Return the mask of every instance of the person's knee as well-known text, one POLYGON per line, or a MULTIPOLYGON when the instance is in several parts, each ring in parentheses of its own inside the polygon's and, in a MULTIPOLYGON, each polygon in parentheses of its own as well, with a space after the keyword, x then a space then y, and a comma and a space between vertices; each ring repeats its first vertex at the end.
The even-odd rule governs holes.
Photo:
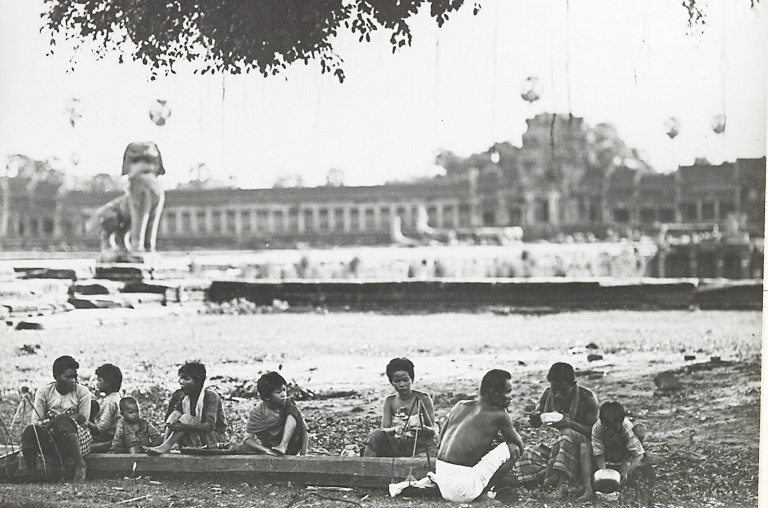
POLYGON ((166 424, 178 423, 180 419, 183 415, 180 411, 176 411, 171 412, 166 420, 166 424))
POLYGON ((579 440, 580 436, 582 436, 582 435, 573 429, 568 428, 570 429, 565 429, 561 430, 560 434, 562 437, 566 437, 571 439, 574 440, 579 440))
POLYGON ((42 427, 34 424, 30 424, 25 427, 22 431, 20 439, 20 443, 22 448, 35 448, 39 439, 38 437, 43 431, 42 427))
POLYGON ((55 434, 76 434, 77 430, 75 421, 68 415, 61 414, 53 418, 52 424, 52 428, 55 434))
POLYGON ((187 414, 182 414, 178 419, 178 423, 189 425, 191 425, 195 424, 194 419, 191 415, 187 414))

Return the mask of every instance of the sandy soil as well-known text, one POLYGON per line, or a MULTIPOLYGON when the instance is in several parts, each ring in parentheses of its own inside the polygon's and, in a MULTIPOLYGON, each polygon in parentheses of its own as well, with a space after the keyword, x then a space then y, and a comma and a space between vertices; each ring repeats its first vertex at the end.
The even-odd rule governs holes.
MULTIPOLYGON (((274 369, 303 388, 317 392, 355 390, 354 396, 299 402, 310 425, 313 452, 337 454, 344 446, 357 444, 378 424, 381 400, 391 390, 382 370, 392 356, 409 356, 416 365, 417 386, 433 394, 438 418, 443 417, 458 398, 475 393, 484 371, 496 367, 509 369, 519 390, 509 410, 527 444, 546 439, 545 431, 528 428, 524 407, 533 402, 544 388, 547 367, 556 360, 570 361, 581 373, 580 382, 596 391, 600 400, 620 399, 631 412, 635 421, 646 422, 651 432, 648 447, 657 459, 658 504, 670 506, 755 506, 757 501, 761 320, 760 312, 669 311, 659 312, 614 311, 502 316, 491 313, 459 313, 398 315, 347 313, 289 313, 246 316, 176 315, 140 320, 134 324, 85 329, 27 332, 4 330, 0 342, 1 415, 7 423, 15 412, 20 385, 35 386, 48 381, 52 360, 62 354, 72 354, 81 362, 81 382, 85 382, 100 363, 115 362, 124 370, 124 390, 140 397, 145 416, 158 420, 169 391, 176 388, 176 367, 186 359, 199 358, 207 364, 209 381, 223 396, 256 379, 261 372, 274 369), (684 388, 668 395, 656 390, 653 380, 655 373, 674 369, 684 388), (583 347, 592 342, 598 346, 603 361, 588 362, 583 347), (40 346, 36 354, 23 354, 19 348, 26 344, 40 346), (719 355, 725 363, 692 366, 719 355), (684 361, 684 353, 697 356, 695 361, 684 361)), ((47 503, 57 506, 93 506, 148 495, 132 506, 270 506, 351 505, 375 506, 442 505, 434 499, 386 499, 384 492, 360 491, 349 493, 308 491, 297 487, 199 482, 192 486, 185 480, 164 480, 159 484, 146 480, 96 480, 75 491, 65 484, 14 487, 0 486, 0 504, 47 503)), ((252 400, 237 398, 224 402, 233 435, 239 435, 252 400)), ((545 506, 538 492, 519 491, 511 501, 528 506, 545 506)))

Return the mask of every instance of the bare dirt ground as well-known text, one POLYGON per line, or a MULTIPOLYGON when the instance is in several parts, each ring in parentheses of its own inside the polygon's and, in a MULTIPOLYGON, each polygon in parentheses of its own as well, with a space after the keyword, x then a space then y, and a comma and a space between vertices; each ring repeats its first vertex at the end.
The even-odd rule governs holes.
MULTIPOLYGON (((646 445, 656 460, 657 502, 660 506, 757 506, 760 385, 761 314, 757 312, 671 311, 645 312, 614 311, 562 313, 538 315, 496 315, 491 312, 393 315, 370 313, 289 313, 234 316, 173 314, 122 325, 84 329, 21 332, 8 329, 0 333, 1 416, 8 425, 17 407, 19 386, 35 387, 49 380, 52 361, 61 354, 72 354, 81 362, 81 382, 86 383, 95 368, 103 362, 115 362, 124 372, 123 390, 140 398, 144 415, 159 423, 169 392, 177 387, 177 365, 188 359, 202 359, 208 367, 209 384, 223 394, 232 436, 240 435, 253 400, 240 397, 263 371, 278 370, 300 387, 318 393, 355 391, 351 396, 299 401, 312 433, 311 453, 337 454, 347 445, 357 445, 379 422, 381 400, 391 389, 382 370, 393 356, 409 356, 416 365, 416 386, 433 394, 438 420, 444 417, 457 399, 475 394, 484 371, 496 367, 510 370, 518 392, 509 410, 527 445, 549 438, 544 430, 529 429, 524 409, 544 390, 546 372, 552 361, 570 361, 580 374, 578 381, 594 390, 601 401, 616 399, 624 403, 635 422, 646 422, 651 434, 646 445), (683 388, 669 393, 659 392, 652 379, 656 373, 675 370, 683 388), (589 363, 584 345, 595 343, 605 359, 589 363), (710 356, 721 356, 723 363, 709 363, 710 356), (696 355, 693 361, 684 361, 684 355, 696 355), (34 355, 20 350, 28 344, 34 355)), ((90 481, 76 489, 65 483, 38 485, 0 485, 0 506, 96 506, 123 501, 129 506, 444 506, 440 499, 389 498, 384 491, 356 490, 351 492, 317 491, 295 486, 236 481, 144 478, 90 481)), ((507 502, 517 506, 554 506, 539 493, 520 489, 507 502)), ((632 505, 628 499, 617 506, 632 505)))

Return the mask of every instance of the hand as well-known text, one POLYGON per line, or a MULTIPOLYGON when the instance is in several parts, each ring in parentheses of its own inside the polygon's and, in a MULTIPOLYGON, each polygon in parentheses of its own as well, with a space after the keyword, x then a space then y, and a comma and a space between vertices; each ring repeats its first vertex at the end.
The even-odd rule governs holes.
POLYGON ((561 430, 572 428, 572 423, 568 416, 567 415, 563 415, 563 417, 560 421, 550 424, 550 426, 556 429, 561 430))
POLYGON ((532 427, 540 427, 542 424, 541 417, 541 412, 536 410, 529 414, 529 421, 532 427))
POLYGON ((81 425, 85 425, 87 420, 86 419, 83 415, 78 413, 79 414, 72 415, 73 419, 79 424, 81 425))
POLYGON ((177 422, 173 423, 166 424, 166 428, 174 432, 179 431, 185 430, 185 425, 177 422))
POLYGON ((287 450, 287 446, 279 445, 271 448, 278 455, 285 455, 287 450))

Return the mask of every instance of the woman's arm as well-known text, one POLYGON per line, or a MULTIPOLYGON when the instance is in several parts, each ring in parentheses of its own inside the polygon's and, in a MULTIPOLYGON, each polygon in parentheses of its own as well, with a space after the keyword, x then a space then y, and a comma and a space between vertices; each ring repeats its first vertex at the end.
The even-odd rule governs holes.
POLYGON ((425 419, 424 424, 420 432, 421 432, 427 437, 431 437, 435 435, 435 419, 433 402, 430 395, 426 393, 419 394, 421 402, 424 408, 424 415, 425 419))
POLYGON ((387 429, 392 428, 392 402, 395 396, 391 395, 385 399, 383 409, 381 429, 387 429))
POLYGON ((110 453, 125 453, 124 442, 124 425, 122 420, 118 422, 114 436, 111 444, 110 453))
POLYGON ((108 402, 103 402, 96 422, 92 422, 88 421, 87 424, 90 429, 97 432, 104 432, 108 431, 112 423, 115 418, 118 407, 112 400, 108 402))

